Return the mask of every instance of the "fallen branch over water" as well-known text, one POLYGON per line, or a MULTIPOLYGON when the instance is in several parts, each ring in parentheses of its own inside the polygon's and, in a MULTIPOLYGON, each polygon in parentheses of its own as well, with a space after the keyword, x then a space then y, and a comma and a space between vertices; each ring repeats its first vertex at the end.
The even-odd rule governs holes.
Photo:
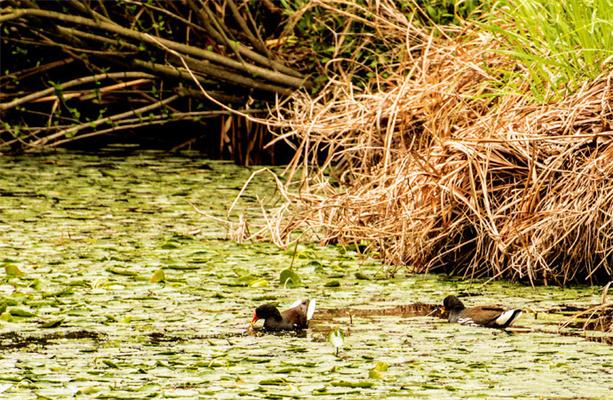
MULTIPOLYGON (((207 95, 224 103, 232 101, 233 107, 243 108, 255 100, 270 100, 309 85, 307 78, 284 64, 278 54, 274 54, 262 37, 248 6, 226 1, 190 2, 138 1, 95 3, 82 1, 60 2, 15 1, 3 3, 0 13, 0 23, 5 33, 2 37, 3 58, 11 58, 13 62, 4 64, 0 84, 0 111, 4 125, 0 127, 0 149, 22 148, 28 151, 35 151, 110 132, 116 132, 118 121, 136 114, 143 118, 143 126, 149 125, 146 117, 219 109, 200 94, 192 98, 195 79, 207 91, 207 95), (131 105, 145 102, 135 109, 131 105)), ((136 128, 139 124, 123 124, 136 128)))

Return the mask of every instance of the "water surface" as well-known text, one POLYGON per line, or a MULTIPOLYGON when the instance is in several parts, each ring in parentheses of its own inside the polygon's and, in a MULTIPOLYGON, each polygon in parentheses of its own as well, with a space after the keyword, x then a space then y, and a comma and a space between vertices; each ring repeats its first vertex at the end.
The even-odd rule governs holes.
MULTIPOLYGON (((506 283, 463 282, 433 275, 388 274, 386 268, 345 248, 299 244, 293 264, 303 283, 297 287, 282 287, 278 275, 292 263, 294 248, 283 250, 268 244, 236 243, 227 239, 227 225, 207 215, 224 217, 227 208, 253 170, 202 159, 193 154, 169 156, 144 151, 129 156, 111 153, 99 156, 72 153, 0 158, 0 257, 6 273, 0 269, 0 397, 25 399, 48 398, 226 398, 249 397, 396 398, 611 398, 613 389, 613 347, 578 337, 554 334, 561 316, 542 313, 564 305, 584 306, 600 302, 599 287, 533 288, 506 283), (518 323, 536 332, 516 334, 450 324, 434 316, 382 315, 354 310, 380 310, 417 302, 437 305, 449 293, 473 294, 463 299, 469 304, 498 303, 539 311, 538 318, 527 312, 518 323), (255 306, 267 301, 286 305, 301 297, 316 298, 322 310, 306 335, 249 335, 245 332, 255 306), (345 344, 337 357, 327 338, 330 331, 338 328, 345 332, 345 344)), ((265 173, 256 179, 238 206, 238 212, 259 213, 258 198, 270 203, 274 196, 274 181, 265 173)))

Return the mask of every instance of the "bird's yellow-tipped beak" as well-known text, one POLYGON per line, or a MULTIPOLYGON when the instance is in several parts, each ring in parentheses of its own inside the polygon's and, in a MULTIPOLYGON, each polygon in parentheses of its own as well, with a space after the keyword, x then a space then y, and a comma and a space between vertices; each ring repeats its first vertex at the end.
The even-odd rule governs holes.
POLYGON ((446 314, 444 313, 447 311, 445 307, 443 306, 442 306, 439 311, 440 315, 446 314))

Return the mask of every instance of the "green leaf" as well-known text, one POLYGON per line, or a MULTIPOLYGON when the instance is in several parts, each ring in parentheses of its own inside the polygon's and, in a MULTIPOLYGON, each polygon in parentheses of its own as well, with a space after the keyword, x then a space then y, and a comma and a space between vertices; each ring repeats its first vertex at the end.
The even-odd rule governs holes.
POLYGON ((32 317, 36 315, 30 311, 24 309, 13 307, 8 309, 8 311, 12 316, 23 317, 32 317))
POLYGON ((111 267, 107 268, 106 267, 106 271, 113 274, 117 275, 126 276, 137 276, 138 274, 137 272, 131 271, 125 268, 111 267))
POLYGON ((275 385, 273 386, 283 385, 287 384, 287 380, 284 378, 274 378, 270 379, 266 379, 259 381, 259 385, 275 385))
POLYGON ((339 287, 341 286, 340 281, 336 280, 330 280, 324 284, 324 287, 339 287))
POLYGON ((370 388, 374 386, 374 383, 372 382, 365 381, 361 382, 341 381, 334 381, 330 383, 332 384, 330 385, 339 387, 358 388, 370 388))
POLYGON ((6 311, 1 314, 0 315, 0 320, 6 321, 9 322, 13 320, 12 316, 11 316, 10 312, 6 311))
POLYGON ((103 363, 109 367, 112 368, 119 368, 117 364, 110 360, 103 360, 103 363))
POLYGON ((74 294, 74 290, 69 287, 67 287, 60 290, 53 292, 44 292, 41 294, 41 298, 46 299, 44 298, 49 298, 53 297, 57 298, 58 297, 70 296, 70 295, 74 294))
POLYGON ((165 274, 163 269, 161 268, 160 268, 154 272, 150 279, 150 282, 153 283, 157 283, 165 281, 165 274))
POLYGON ((373 369, 383 372, 387 371, 389 368, 389 364, 385 362, 381 361, 377 361, 373 369))
POLYGON ((386 363, 381 361, 378 361, 373 368, 369 369, 369 378, 374 379, 383 379, 384 377, 384 372, 388 370, 390 365, 386 363))
POLYGON ((367 275, 361 272, 356 272, 355 275, 356 279, 361 280, 370 280, 371 278, 367 275))
POLYGON ((5 271, 8 276, 15 276, 20 277, 25 276, 25 273, 19 269, 19 267, 13 264, 5 264, 4 267, 5 267, 5 271))
POLYGON ((258 278, 260 279, 256 279, 250 282, 249 285, 251 287, 257 288, 258 287, 264 287, 268 286, 268 282, 267 280, 263 278, 258 278))
POLYGON ((247 274, 245 275, 239 276, 235 281, 236 285, 241 286, 247 286, 252 282, 260 278, 255 275, 251 274, 247 274))
POLYGON ((368 377, 371 379, 376 379, 380 380, 383 379, 384 375, 381 371, 379 371, 374 368, 372 369, 370 369, 369 372, 368 377))
POLYGON ((166 269, 181 270, 195 270, 200 269, 200 266, 196 265, 184 264, 185 265, 173 264, 169 264, 164 266, 166 269))
POLYGON ((55 328, 60 326, 64 320, 63 318, 59 319, 55 319, 42 322, 40 326, 42 327, 40 328, 55 328))
POLYGON ((280 273, 280 284, 284 287, 295 287, 300 285, 301 284, 301 280, 299 275, 289 268, 284 270, 280 273))
POLYGON ((102 390, 101 387, 93 386, 88 386, 84 387, 81 387, 77 393, 78 394, 87 395, 91 395, 96 393, 102 390))

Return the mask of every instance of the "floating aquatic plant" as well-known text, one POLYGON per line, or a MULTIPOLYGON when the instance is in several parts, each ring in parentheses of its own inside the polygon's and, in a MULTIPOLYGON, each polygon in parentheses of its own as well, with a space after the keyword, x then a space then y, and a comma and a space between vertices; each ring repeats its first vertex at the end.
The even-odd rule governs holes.
POLYGON ((339 349, 343 348, 344 342, 344 336, 343 331, 339 328, 338 328, 331 331, 328 336, 328 340, 335 350, 335 354, 337 357, 339 353, 339 349))

